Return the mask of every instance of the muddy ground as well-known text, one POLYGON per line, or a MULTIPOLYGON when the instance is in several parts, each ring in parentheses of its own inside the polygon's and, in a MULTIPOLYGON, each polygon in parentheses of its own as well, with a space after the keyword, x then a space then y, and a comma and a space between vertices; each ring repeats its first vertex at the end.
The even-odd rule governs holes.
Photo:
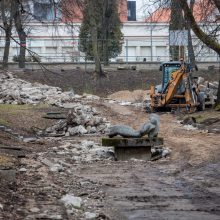
MULTIPOLYGON (((137 90, 141 89, 143 90, 150 89, 150 85, 157 85, 161 83, 162 77, 162 72, 155 70, 109 70, 105 71, 107 76, 100 79, 101 80, 96 80, 92 71, 80 69, 67 70, 58 68, 52 69, 51 72, 46 72, 39 70, 35 70, 33 71, 27 70, 15 72, 20 78, 27 80, 31 82, 38 82, 49 85, 61 87, 64 90, 69 90, 73 89, 76 94, 81 94, 85 93, 94 94, 99 96, 104 97, 115 92, 123 90, 137 90)), ((197 72, 192 73, 195 76, 200 76, 205 78, 205 80, 214 81, 219 80, 219 70, 208 70, 202 69, 197 72)))
MULTIPOLYGON (((0 183, 0 219, 22 220, 37 219, 86 219, 86 212, 95 213, 94 219, 125 220, 155 220, 162 219, 187 220, 191 219, 200 220, 216 220, 220 218, 220 134, 209 133, 205 130, 186 130, 177 120, 179 116, 161 112, 161 125, 160 136, 164 138, 165 145, 173 150, 171 155, 158 161, 148 162, 136 160, 124 161, 117 161, 106 159, 95 161, 78 161, 74 158, 72 153, 61 146, 62 138, 42 139, 27 143, 19 140, 19 135, 30 137, 34 135, 32 127, 43 128, 54 123, 54 121, 41 118, 47 111, 64 111, 58 108, 42 105, 34 107, 30 106, 18 106, 14 108, 7 105, 1 105, 0 117, 1 123, 12 129, 12 131, 0 130, 0 146, 20 146, 25 156, 20 158, 7 156, 0 158, 0 165, 2 169, 0 183), (81 207, 70 212, 60 200, 64 194, 72 194, 81 198, 83 202, 81 207), (50 161, 62 163, 64 169, 59 172, 51 172, 46 161, 50 161)), ((108 103, 102 100, 89 102, 113 124, 124 124, 137 128, 150 117, 143 109, 132 106, 124 106, 108 103)), ((82 137, 64 137, 65 141, 74 144, 79 144, 84 140, 90 140, 100 144, 101 136, 84 136, 82 137)), ((199 113, 200 118, 214 115, 215 118, 220 118, 220 112, 210 111, 199 113)), ((26 79, 30 76, 25 75, 26 79)))

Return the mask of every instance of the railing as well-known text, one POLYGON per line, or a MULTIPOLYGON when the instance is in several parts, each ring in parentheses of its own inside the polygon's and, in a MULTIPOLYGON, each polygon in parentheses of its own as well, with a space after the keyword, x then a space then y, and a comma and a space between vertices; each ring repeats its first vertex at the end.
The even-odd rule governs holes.
MULTIPOLYGON (((35 38, 28 38, 26 44, 27 48, 36 53, 34 55, 36 59, 31 58, 30 54, 27 51, 26 56, 27 61, 35 61, 37 60, 42 62, 55 63, 59 62, 64 63, 93 63, 92 59, 86 58, 84 53, 82 53, 79 49, 80 42, 79 39, 61 39, 53 38, 49 39, 35 38)), ((122 50, 120 54, 116 57, 109 60, 110 63, 116 63, 153 62, 161 62, 170 60, 169 51, 169 46, 168 39, 158 40, 154 40, 151 43, 151 39, 142 40, 138 39, 126 39, 122 41, 122 50)), ((196 61, 201 62, 219 62, 219 58, 217 54, 206 47, 196 45, 195 48, 196 61)), ((9 59, 10 62, 15 62, 18 60, 19 52, 19 46, 12 41, 10 50, 9 59)), ((3 58, 4 46, 4 39, 0 39, 0 62, 3 58)), ((185 49, 185 59, 188 60, 188 56, 187 49, 185 49)), ((103 43, 103 40, 100 42, 103 43)))

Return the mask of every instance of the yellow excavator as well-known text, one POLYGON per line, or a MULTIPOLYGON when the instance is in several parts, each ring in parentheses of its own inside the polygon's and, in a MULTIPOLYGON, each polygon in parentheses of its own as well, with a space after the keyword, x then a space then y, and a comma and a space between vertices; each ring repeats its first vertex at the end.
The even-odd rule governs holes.
POLYGON ((178 110, 191 113, 199 109, 204 111, 205 103, 204 94, 199 92, 197 88, 198 88, 197 84, 194 80, 190 71, 190 66, 183 62, 172 61, 170 62, 166 62, 161 65, 160 69, 163 73, 162 85, 156 87, 151 85, 150 94, 151 101, 147 109, 151 112, 159 111, 178 110))

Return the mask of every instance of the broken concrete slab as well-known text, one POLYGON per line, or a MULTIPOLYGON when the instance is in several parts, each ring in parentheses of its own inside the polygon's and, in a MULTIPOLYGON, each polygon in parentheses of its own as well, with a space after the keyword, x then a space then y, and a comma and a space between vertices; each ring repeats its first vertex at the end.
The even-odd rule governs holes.
POLYGON ((78 209, 81 208, 82 204, 82 199, 79 197, 77 197, 71 194, 67 194, 65 195, 61 198, 62 203, 63 202, 65 206, 65 207, 69 209, 76 208, 78 209))
POLYGON ((96 213, 86 212, 83 214, 85 215, 85 219, 88 220, 93 220, 97 218, 97 214, 96 213))

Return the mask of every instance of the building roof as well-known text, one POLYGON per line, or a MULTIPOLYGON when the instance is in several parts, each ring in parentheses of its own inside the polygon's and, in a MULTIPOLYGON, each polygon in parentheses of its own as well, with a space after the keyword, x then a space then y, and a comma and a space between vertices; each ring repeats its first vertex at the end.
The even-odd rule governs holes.
MULTIPOLYGON (((201 22, 212 19, 214 22, 213 16, 215 13, 216 8, 215 7, 209 0, 197 0, 195 4, 194 5, 193 12, 196 22, 201 22)), ((160 8, 154 11, 146 20, 146 22, 161 23, 168 23, 170 22, 171 14, 171 9, 168 7, 163 7, 165 8, 160 8)))
MULTIPOLYGON (((82 5, 80 5, 80 1, 64 0, 62 2, 62 10, 63 14, 62 21, 65 22, 81 22, 83 18, 82 7, 82 5)), ((121 22, 126 22, 127 20, 127 0, 119 0, 118 3, 118 11, 121 22)))

